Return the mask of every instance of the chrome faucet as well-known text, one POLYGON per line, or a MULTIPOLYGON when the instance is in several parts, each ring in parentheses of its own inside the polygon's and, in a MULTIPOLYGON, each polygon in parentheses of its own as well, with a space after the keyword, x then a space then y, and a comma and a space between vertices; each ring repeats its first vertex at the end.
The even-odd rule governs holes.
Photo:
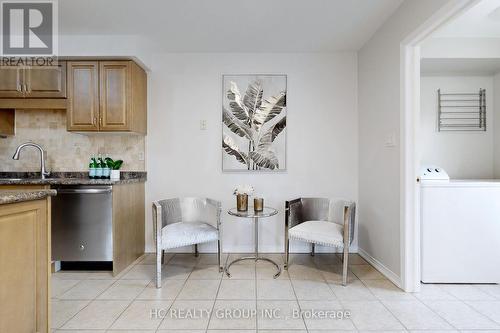
POLYGON ((18 146, 14 155, 13 154, 13 159, 15 160, 19 160, 20 151, 24 148, 24 147, 29 146, 37 148, 40 152, 40 159, 41 175, 41 179, 45 179, 46 176, 50 175, 50 172, 47 172, 45 166, 45 156, 43 148, 39 145, 35 143, 31 142, 27 142, 18 146))

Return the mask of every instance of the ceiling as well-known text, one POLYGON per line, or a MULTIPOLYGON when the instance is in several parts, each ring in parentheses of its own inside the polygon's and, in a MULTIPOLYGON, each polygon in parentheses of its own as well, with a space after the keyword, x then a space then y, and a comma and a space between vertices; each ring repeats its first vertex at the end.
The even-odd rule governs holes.
POLYGON ((435 33, 432 37, 443 38, 466 37, 500 38, 500 0, 483 0, 459 17, 455 19, 435 33))
POLYGON ((404 0, 225 0, 59 0, 59 35, 138 35, 158 49, 168 52, 325 52, 342 50, 351 51, 358 50, 399 6, 404 0))
POLYGON ((421 73, 423 76, 452 75, 462 75, 466 76, 475 75, 491 75, 500 72, 500 58, 482 58, 484 59, 462 58, 447 59, 439 58, 426 58, 421 60, 421 73))

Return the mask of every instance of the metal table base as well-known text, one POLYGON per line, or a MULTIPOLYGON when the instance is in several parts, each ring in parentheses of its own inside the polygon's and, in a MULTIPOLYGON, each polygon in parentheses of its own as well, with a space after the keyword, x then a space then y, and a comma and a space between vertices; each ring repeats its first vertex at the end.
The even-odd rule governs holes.
POLYGON ((278 272, 272 277, 275 279, 280 276, 281 272, 281 269, 279 265, 271 259, 259 256, 258 247, 258 226, 259 218, 257 217, 253 217, 254 222, 255 242, 255 249, 254 256, 250 256, 238 258, 226 265, 225 272, 228 277, 232 277, 229 271, 229 268, 234 264, 241 261, 248 260, 253 260, 256 262, 260 260, 261 261, 266 261, 273 264, 276 268, 278 272))

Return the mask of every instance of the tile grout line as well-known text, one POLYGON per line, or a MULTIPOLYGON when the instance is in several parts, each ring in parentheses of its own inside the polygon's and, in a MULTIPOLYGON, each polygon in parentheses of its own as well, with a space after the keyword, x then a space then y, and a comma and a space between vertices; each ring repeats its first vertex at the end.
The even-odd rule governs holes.
MULTIPOLYGON (((212 310, 211 310, 209 319, 206 326, 205 332, 207 332, 209 328, 210 323, 212 318, 214 309, 215 307, 215 303, 217 302, 218 296, 223 278, 225 273, 224 269, 221 276, 220 274, 220 279, 216 294, 214 299, 214 303, 212 305, 212 310)), ((227 262, 227 258, 226 256, 226 261, 224 265, 224 268, 227 262)), ((219 266, 218 269, 219 271, 219 266)))
MULTIPOLYGON (((127 306, 117 317, 113 322, 110 327, 104 329, 105 331, 109 329, 123 313, 125 311, 126 311, 135 299, 135 298, 131 300, 129 299, 97 299, 99 296, 114 286, 118 281, 123 280, 121 279, 116 279, 109 287, 104 290, 98 295, 89 301, 89 303, 84 307, 80 310, 60 327, 61 328, 65 325, 72 319, 75 317, 91 304, 95 301, 130 301, 130 302, 127 306)), ((144 288, 141 292, 146 288, 145 286, 144 288)), ((135 265, 131 267, 135 267, 135 265)))
MULTIPOLYGON (((178 297, 182 291, 185 286, 187 282, 187 281, 194 270, 194 266, 191 271, 188 275, 184 281, 184 282, 179 290, 179 291, 175 297, 172 301, 167 311, 167 313, 170 312, 174 304, 177 300, 178 297)), ((161 326, 165 320, 166 317, 162 319, 156 329, 155 332, 157 332, 159 331, 161 326)), ((167 266, 173 259, 177 254, 173 254, 170 259, 164 264, 161 266, 167 266)), ((163 281, 161 281, 162 286, 163 288, 163 281)), ((163 272, 163 267, 162 270, 163 272)))
MULTIPOLYGON (((361 282, 369 291, 384 308, 397 320, 406 331, 410 331, 410 329, 396 316, 394 314, 382 301, 383 300, 375 295, 375 294, 364 281, 360 279, 361 282)), ((416 299, 414 296, 413 297, 416 299)))
MULTIPOLYGON (((351 271, 352 273, 368 291, 374 298, 374 300, 370 300, 366 302, 377 302, 379 303, 401 324, 405 331, 409 331, 408 330, 404 324, 384 305, 379 297, 377 297, 365 282, 365 281, 360 278, 354 271, 351 271)), ((344 308, 345 304, 342 300, 341 300, 339 300, 343 306, 344 308)), ((358 331, 360 329, 355 325, 353 320, 353 324, 358 331)), ((350 301, 353 302, 364 302, 360 300, 356 301, 350 301)), ((379 280, 387 280, 385 279, 378 279, 379 280)), ((349 272, 349 266, 348 268, 348 274, 349 272)), ((374 266, 368 265, 372 267, 374 266)), ((376 279, 374 279, 374 280, 378 280, 376 279)))
MULTIPOLYGON (((342 309, 345 310, 345 306, 344 305, 340 299, 336 294, 328 281, 323 274, 321 274, 324 279, 324 280, 328 287, 335 297, 341 306, 342 309)), ((355 329, 355 331, 359 331, 359 330, 352 319, 349 319, 355 329)), ((321 270, 321 269, 317 263, 313 261, 317 269, 321 270)), ((349 265, 347 270, 348 282, 349 280, 349 265)), ((339 259, 337 255, 335 253, 335 258, 336 256, 338 260, 339 259)), ((356 277, 357 279, 357 276, 353 273, 356 277)))
MULTIPOLYGON (((326 282, 328 287, 332 292, 333 293, 340 304, 342 308, 342 309, 347 310, 345 309, 345 305, 342 301, 337 295, 333 289, 328 281, 326 282)), ((352 319, 350 319, 355 329, 355 331, 359 331, 359 330, 355 323, 352 319)), ((349 275, 349 268, 348 270, 348 277, 349 275)), ((355 274, 356 278, 358 277, 355 274)), ((349 280, 348 281, 349 283, 349 280)))
MULTIPOLYGON (((133 303, 145 289, 146 289, 153 279, 152 278, 136 296, 121 313, 117 316, 113 322, 106 330, 106 331, 110 329, 116 322, 130 307, 133 303)), ((133 268, 139 265, 139 263, 137 263, 127 271, 127 273, 131 271, 133 268)), ((125 274, 118 280, 127 280, 122 278, 127 274, 125 274)), ((140 261, 142 261, 145 259, 143 258, 144 259, 140 261)))
POLYGON ((211 310, 209 313, 209 317, 206 326, 205 331, 208 331, 209 327, 213 314, 215 306, 216 301, 217 303, 217 298, 220 288, 222 281, 222 277, 219 281, 219 282, 216 294, 215 293, 215 298, 214 298, 211 310))
MULTIPOLYGON (((85 280, 79 280, 76 284, 65 291, 60 295, 61 296, 56 297, 56 299, 61 300, 62 295, 63 296, 71 290, 76 287, 84 281, 87 281, 85 280)), ((51 282, 52 284, 52 281, 51 282)))
MULTIPOLYGON (((440 284, 436 284, 436 285, 440 290, 449 295, 455 298, 454 302, 462 303, 463 304, 467 307, 473 312, 487 319, 493 323, 499 327, 496 328, 500 328, 500 323, 498 323, 492 319, 488 316, 478 311, 468 304, 466 300, 463 300, 450 293, 444 289, 442 287, 440 284)), ((458 330, 463 330, 450 323, 450 325, 454 328, 458 330)), ((435 313, 440 317, 441 317, 437 312, 432 309, 431 310, 435 313)), ((449 321, 447 321, 443 318, 447 323, 449 321)), ((434 301, 438 301, 440 300, 436 300, 434 301)), ((425 303, 423 304, 427 306, 425 303)), ((485 293, 488 295, 490 294, 485 293)))
POLYGON ((467 307, 471 310, 477 314, 478 314, 486 319, 490 320, 489 321, 497 326, 496 328, 490 329, 488 330, 495 330, 500 329, 500 323, 499 323, 492 319, 488 316, 487 315, 480 312, 467 303, 465 300, 458 300, 461 302, 467 307))
MULTIPOLYGON (((292 288, 292 290, 295 296, 295 301, 301 313, 301 318, 304 326, 306 330, 306 332, 309 332, 309 329, 307 325, 304 317, 302 313, 302 309, 297 296, 294 285, 293 284, 290 275, 288 275, 288 278, 292 288)), ((316 265, 315 266, 316 268, 316 265)))
MULTIPOLYGON (((62 329, 64 325, 65 325, 74 318, 81 312, 89 306, 92 302, 96 300, 98 296, 99 296, 114 285, 118 280, 119 279, 112 279, 114 280, 112 284, 107 288, 105 289, 99 294, 92 299, 78 300, 80 299, 73 299, 71 300, 78 301, 88 301, 88 303, 82 308, 78 311, 61 325, 57 330, 62 329)), ((78 284, 81 282, 85 281, 87 280, 81 280, 78 284)), ((58 298, 58 302, 62 300, 58 298)))
MULTIPOLYGON (((473 309, 476 312, 480 314, 488 319, 494 323, 498 326, 498 327, 494 329, 496 330, 500 328, 500 321, 497 321, 488 315, 481 312, 480 312, 465 301, 464 302, 468 307, 473 309)), ((496 300, 490 301, 467 301, 470 302, 491 302, 500 303, 499 301, 495 299, 496 300)))
MULTIPOLYGON (((418 298, 414 296, 417 301, 418 301, 422 304, 433 313, 443 320, 445 322, 448 324, 454 329, 458 330, 459 329, 445 318, 438 313, 428 305, 424 302, 418 298)), ((441 291, 450 296, 456 298, 456 297, 450 294, 441 288, 439 288, 441 291)))

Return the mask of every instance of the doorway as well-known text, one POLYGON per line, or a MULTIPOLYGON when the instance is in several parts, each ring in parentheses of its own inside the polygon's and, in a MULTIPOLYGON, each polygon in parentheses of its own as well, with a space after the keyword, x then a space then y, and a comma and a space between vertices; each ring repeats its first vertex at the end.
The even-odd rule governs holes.
POLYGON ((420 63, 422 50, 421 45, 441 28, 449 24, 463 15, 475 6, 484 1, 472 0, 449 3, 436 13, 423 25, 401 43, 401 83, 400 100, 402 113, 401 118, 401 191, 402 195, 401 200, 402 205, 401 216, 401 238, 402 278, 404 291, 417 293, 420 289, 421 269, 421 247, 420 178, 421 157, 422 155, 420 121, 421 114, 420 95, 420 63))

